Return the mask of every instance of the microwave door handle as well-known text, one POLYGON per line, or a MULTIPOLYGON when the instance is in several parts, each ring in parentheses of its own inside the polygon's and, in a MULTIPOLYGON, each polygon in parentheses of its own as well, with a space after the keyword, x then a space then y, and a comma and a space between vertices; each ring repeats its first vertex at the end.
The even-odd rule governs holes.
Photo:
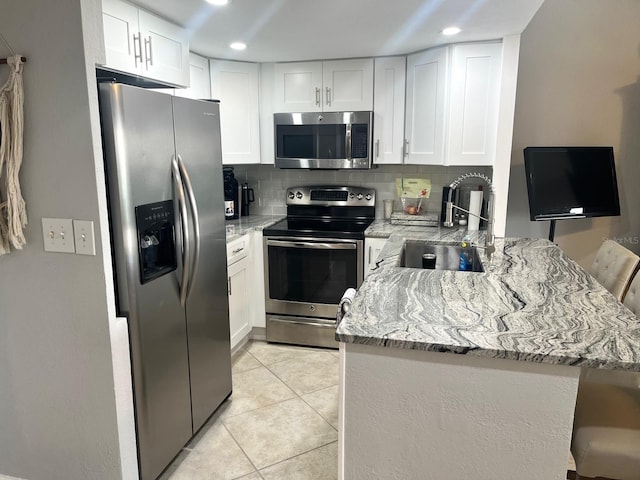
POLYGON ((200 237, 199 218, 198 211, 194 192, 188 172, 180 155, 177 156, 177 161, 181 177, 188 202, 191 215, 191 221, 193 225, 194 241, 194 247, 193 258, 190 265, 189 278, 186 294, 186 299, 190 296, 196 276, 199 264, 201 236, 200 237))
POLYGON ((346 128, 346 159, 351 159, 352 157, 351 151, 352 145, 352 125, 347 123, 346 128))
POLYGON ((179 286, 179 290, 180 302, 183 307, 186 303, 187 289, 189 278, 189 267, 191 263, 191 243, 190 232, 188 222, 185 194, 177 159, 173 155, 171 165, 172 178, 177 196, 177 201, 179 209, 180 222, 182 238, 182 279, 179 286))
POLYGON ((267 246, 307 249, 352 250, 358 249, 356 243, 331 243, 309 242, 293 241, 271 240, 267 240, 267 246))

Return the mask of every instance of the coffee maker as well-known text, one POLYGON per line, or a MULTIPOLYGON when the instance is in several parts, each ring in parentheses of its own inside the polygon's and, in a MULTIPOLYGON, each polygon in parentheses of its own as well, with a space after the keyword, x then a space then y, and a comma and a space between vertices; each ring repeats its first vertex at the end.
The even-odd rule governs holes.
POLYGON ((224 205, 225 219, 228 220, 238 219, 240 211, 239 192, 239 185, 237 179, 235 179, 233 167, 225 166, 223 168, 224 190, 224 205))

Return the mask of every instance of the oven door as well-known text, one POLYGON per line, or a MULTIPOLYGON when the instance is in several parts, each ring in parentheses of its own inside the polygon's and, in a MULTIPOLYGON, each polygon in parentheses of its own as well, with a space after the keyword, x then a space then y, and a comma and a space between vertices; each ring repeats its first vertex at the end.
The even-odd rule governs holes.
POLYGON ((338 305, 345 290, 350 287, 358 288, 363 280, 363 241, 351 239, 326 239, 294 237, 264 237, 265 255, 266 313, 335 319, 338 305))

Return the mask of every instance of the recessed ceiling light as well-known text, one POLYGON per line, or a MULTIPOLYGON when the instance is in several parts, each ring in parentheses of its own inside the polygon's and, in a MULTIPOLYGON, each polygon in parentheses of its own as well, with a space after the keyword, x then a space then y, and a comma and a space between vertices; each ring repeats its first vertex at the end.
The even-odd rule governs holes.
POLYGON ((451 35, 455 35, 461 32, 461 29, 457 27, 448 27, 442 30, 442 34, 445 35, 449 36, 451 35))
POLYGON ((225 5, 229 3, 229 0, 205 0, 209 3, 213 5, 220 6, 225 5))
POLYGON ((230 48, 234 49, 235 50, 245 50, 247 45, 241 42, 235 42, 230 44, 230 48))

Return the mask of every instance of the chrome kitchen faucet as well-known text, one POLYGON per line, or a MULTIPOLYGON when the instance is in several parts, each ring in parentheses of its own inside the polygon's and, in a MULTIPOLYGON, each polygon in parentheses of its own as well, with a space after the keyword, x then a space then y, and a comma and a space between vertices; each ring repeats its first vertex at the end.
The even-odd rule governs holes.
POLYGON ((494 207, 495 189, 492 182, 486 175, 474 172, 461 175, 451 183, 446 204, 446 214, 444 224, 445 227, 453 227, 453 208, 487 221, 487 228, 484 248, 487 256, 490 257, 495 250, 494 241, 494 207), (452 199, 453 191, 465 180, 470 178, 477 178, 483 180, 489 188, 490 192, 487 211, 487 218, 478 215, 453 204, 452 199))

